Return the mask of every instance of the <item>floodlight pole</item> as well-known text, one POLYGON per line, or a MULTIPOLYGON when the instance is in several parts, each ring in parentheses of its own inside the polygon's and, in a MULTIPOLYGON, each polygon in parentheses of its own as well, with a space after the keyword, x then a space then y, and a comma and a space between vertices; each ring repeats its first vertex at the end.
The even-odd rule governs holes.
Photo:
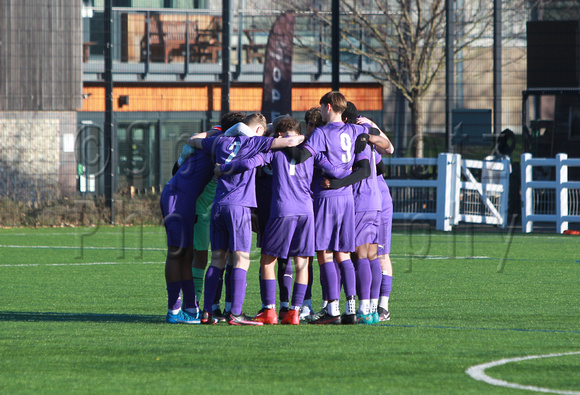
POLYGON ((454 17, 454 0, 446 0, 445 8, 446 14, 446 33, 445 37, 446 43, 445 51, 446 55, 446 100, 445 104, 446 124, 446 152, 451 153, 453 152, 452 139, 453 130, 452 119, 452 111, 455 105, 455 87, 454 80, 455 76, 454 71, 454 30, 455 26, 454 17))
POLYGON ((502 0, 494 0, 494 14, 493 18, 494 24, 494 31, 493 52, 494 56, 493 61, 493 73, 494 77, 493 84, 494 107, 493 114, 493 132, 496 137, 501 133, 502 123, 502 72, 501 68, 502 58, 502 0))
POLYGON ((221 113, 222 115, 230 111, 230 91, 232 75, 230 68, 231 60, 231 28, 232 2, 229 0, 222 0, 222 86, 221 109, 221 113))
POLYGON ((339 77, 340 51, 340 27, 339 22, 340 18, 339 11, 339 0, 332 0, 332 37, 331 41, 332 61, 332 91, 338 91, 340 86, 339 77))
POLYGON ((104 189, 106 206, 110 209, 110 223, 114 225, 114 204, 113 193, 115 174, 115 168, 114 163, 115 159, 114 140, 113 88, 112 61, 112 0, 105 0, 104 20, 105 24, 104 29, 105 48, 104 53, 105 110, 104 135, 105 168, 103 173, 104 177, 104 189))

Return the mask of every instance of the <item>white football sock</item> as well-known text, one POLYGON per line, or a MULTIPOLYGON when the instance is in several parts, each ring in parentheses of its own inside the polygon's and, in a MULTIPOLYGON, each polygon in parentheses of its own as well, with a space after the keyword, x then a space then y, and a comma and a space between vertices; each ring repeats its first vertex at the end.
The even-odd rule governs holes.
POLYGON ((381 307, 387 311, 389 311, 388 307, 389 297, 385 296, 380 296, 379 303, 379 307, 381 307))
POLYGON ((340 316, 339 301, 337 300, 328 303, 327 308, 328 313, 333 316, 340 316))
POLYGON ((370 313, 370 300, 366 299, 363 299, 359 301, 359 308, 358 312, 362 314, 367 315, 370 313))

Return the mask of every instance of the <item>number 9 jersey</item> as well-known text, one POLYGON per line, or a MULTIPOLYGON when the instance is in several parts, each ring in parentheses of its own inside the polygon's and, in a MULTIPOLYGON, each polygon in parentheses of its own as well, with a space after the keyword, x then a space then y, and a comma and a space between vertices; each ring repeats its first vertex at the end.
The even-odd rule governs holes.
MULTIPOLYGON (((352 168, 355 159, 354 148, 357 137, 361 134, 367 132, 367 127, 361 125, 338 122, 333 123, 329 123, 322 127, 316 128, 304 146, 314 155, 321 153, 326 157, 332 166, 339 170, 347 172, 352 168)), ((352 187, 348 186, 335 189, 322 189, 321 182, 325 172, 317 168, 313 177, 313 189, 314 197, 322 197, 348 195, 352 195, 352 187)))

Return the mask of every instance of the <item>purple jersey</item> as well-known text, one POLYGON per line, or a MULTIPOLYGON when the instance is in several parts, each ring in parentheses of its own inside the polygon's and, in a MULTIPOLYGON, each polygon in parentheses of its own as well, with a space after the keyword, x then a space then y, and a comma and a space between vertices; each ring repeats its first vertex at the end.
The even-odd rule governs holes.
MULTIPOLYGON (((354 124, 347 124, 340 122, 335 122, 315 129, 305 145, 313 154, 322 153, 328 160, 333 167, 343 171, 350 170, 354 162, 354 147, 356 139, 360 134, 367 132, 367 127, 354 124)), ((352 194, 352 186, 343 187, 336 189, 322 189, 321 184, 323 173, 317 170, 314 174, 313 181, 313 187, 314 197, 323 197, 347 195, 352 194)))
POLYGON ((171 178, 167 184, 185 194, 195 200, 202 193, 206 186, 213 177, 213 171, 214 165, 210 156, 205 152, 201 150, 195 150, 181 165, 175 175, 171 178))
POLYGON ((380 211, 382 207, 381 193, 379 189, 376 171, 376 161, 375 157, 378 156, 374 150, 368 144, 365 149, 355 157, 355 163, 362 160, 368 160, 370 165, 371 171, 370 176, 352 185, 355 205, 355 212, 370 211, 380 211))
MULTIPOLYGON (((203 150, 213 156, 217 164, 225 164, 230 162, 234 158, 243 159, 247 159, 256 155, 260 152, 268 152, 273 141, 273 138, 263 137, 254 137, 238 136, 236 137, 214 137, 203 139, 202 144, 203 150)), ((237 174, 224 174, 218 180, 214 202, 223 205, 239 205, 253 208, 257 206, 256 200, 255 181, 255 177, 256 169, 237 174)))
POLYGON ((314 166, 314 159, 312 156, 303 162, 298 164, 294 164, 294 160, 290 160, 287 154, 282 151, 266 153, 264 156, 266 162, 271 164, 273 170, 272 189, 272 196, 270 218, 313 214, 313 207, 311 193, 311 185, 314 166))
MULTIPOLYGON (((379 188, 381 195, 382 201, 381 210, 388 209, 390 206, 392 212, 392 197, 388 186, 383 176, 382 175, 377 177, 377 184, 379 188)), ((375 162, 377 164, 382 161, 382 157, 380 155, 376 155, 375 162)), ((375 169, 376 172, 376 166, 375 169)))

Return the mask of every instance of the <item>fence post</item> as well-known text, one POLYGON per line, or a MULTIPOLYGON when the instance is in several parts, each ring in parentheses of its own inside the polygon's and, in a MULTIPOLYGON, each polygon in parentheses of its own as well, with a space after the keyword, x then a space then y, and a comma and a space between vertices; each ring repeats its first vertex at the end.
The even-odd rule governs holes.
POLYGON ((436 230, 451 231, 453 224, 457 222, 457 217, 456 213, 458 206, 456 199, 457 193, 457 167, 461 160, 461 156, 448 153, 439 153, 437 161, 437 172, 438 176, 437 181, 437 197, 436 230))
POLYGON ((556 217, 556 231, 561 234, 566 230, 568 230, 568 221, 562 218, 568 216, 568 188, 562 184, 569 182, 568 181, 568 166, 564 163, 568 159, 568 155, 564 153, 556 154, 556 217))
POLYGON ((522 203, 521 201, 522 215, 522 233, 531 233, 533 230, 533 221, 529 221, 529 216, 532 215, 533 202, 532 195, 533 197, 532 190, 527 184, 532 181, 532 166, 528 163, 532 158, 532 154, 528 153, 521 154, 521 195, 522 203))
POLYGON ((453 166, 451 170, 452 180, 452 208, 451 206, 452 224, 456 226, 459 222, 460 206, 461 176, 463 162, 461 154, 453 154, 453 166))
POLYGON ((512 171, 511 166, 511 160, 509 156, 504 156, 501 161, 503 168, 501 173, 500 182, 502 186, 503 190, 500 196, 500 214, 502 218, 502 223, 499 228, 507 228, 508 219, 509 185, 510 175, 512 171))

